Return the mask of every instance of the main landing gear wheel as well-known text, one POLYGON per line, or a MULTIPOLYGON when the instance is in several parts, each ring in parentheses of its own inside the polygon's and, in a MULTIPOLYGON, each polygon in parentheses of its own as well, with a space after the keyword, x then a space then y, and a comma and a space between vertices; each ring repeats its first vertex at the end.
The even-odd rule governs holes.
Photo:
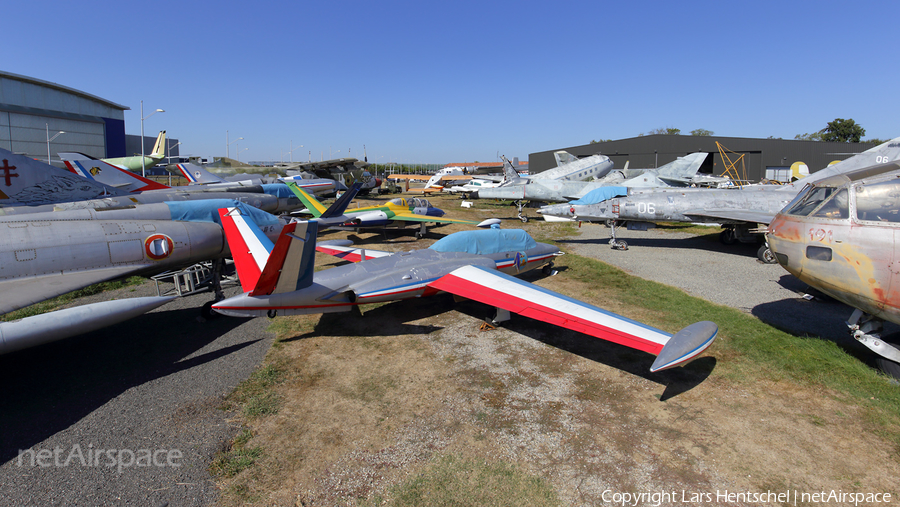
POLYGON ((519 217, 520 219, 523 223, 527 223, 529 219, 527 216, 522 215, 522 216, 519 217))
POLYGON ((554 266, 552 262, 543 266, 542 271, 542 273, 546 276, 550 276, 552 275, 554 270, 553 269, 554 266))
POLYGON ((425 236, 422 233, 417 231, 415 234, 415 238, 417 239, 421 239, 425 236))
POLYGON ((730 245, 734 244, 737 240, 733 229, 725 229, 720 233, 719 238, 720 242, 726 245, 730 245))
POLYGON ((774 254, 768 247, 764 242, 760 247, 757 253, 757 256, 760 261, 766 264, 776 264, 777 260, 774 254))
POLYGON ((212 309, 212 305, 218 300, 208 301, 210 302, 205 303, 201 309, 201 316, 207 320, 211 320, 219 317, 221 315, 212 309))
POLYGON ((612 249, 617 250, 624 251, 628 249, 628 246, 626 241, 622 240, 611 240, 610 245, 612 249))

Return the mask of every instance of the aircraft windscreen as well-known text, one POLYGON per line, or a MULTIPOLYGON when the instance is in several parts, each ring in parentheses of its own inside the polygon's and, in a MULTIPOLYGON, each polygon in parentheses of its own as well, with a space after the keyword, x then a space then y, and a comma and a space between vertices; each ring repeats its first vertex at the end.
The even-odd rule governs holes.
POLYGON ((900 223, 900 183, 896 179, 884 182, 857 186, 855 190, 857 219, 867 221, 900 223))
POLYGON ((849 205, 848 190, 845 188, 837 192, 829 199, 811 216, 820 218, 837 219, 849 219, 849 205))
POLYGON ((406 200, 403 198, 395 198, 388 201, 391 205, 392 204, 399 206, 407 206, 406 200))
POLYGON ((815 186, 810 188, 797 197, 791 207, 787 209, 786 214, 801 216, 807 216, 813 211, 836 190, 832 187, 817 187, 815 186))

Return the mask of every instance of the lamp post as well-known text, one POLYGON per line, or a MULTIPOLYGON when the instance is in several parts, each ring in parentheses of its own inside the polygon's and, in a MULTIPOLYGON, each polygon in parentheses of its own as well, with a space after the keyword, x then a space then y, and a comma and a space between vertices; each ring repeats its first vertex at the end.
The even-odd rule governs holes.
POLYGON ((245 139, 242 137, 240 137, 234 141, 228 143, 228 131, 226 131, 226 158, 229 158, 230 152, 230 144, 233 144, 238 142, 239 141, 245 139))
POLYGON ((240 153, 249 149, 250 148, 245 148, 242 150, 241 150, 236 147, 236 158, 237 162, 240 162, 239 157, 240 153))
POLYGON ((146 177, 145 170, 144 143, 144 120, 145 120, 154 114, 158 112, 166 112, 162 109, 157 109, 145 117, 143 115, 143 101, 141 99, 141 151, 142 173, 142 177, 146 177))
POLYGON ((293 148, 292 141, 291 139, 291 148, 289 152, 290 156, 290 161, 292 164, 292 154, 295 150, 303 147, 303 145, 299 145, 297 148, 293 148))
POLYGON ((180 141, 173 145, 169 146, 169 139, 166 139, 166 157, 167 163, 171 163, 170 157, 170 152, 172 148, 176 147, 182 143, 180 141))
POLYGON ((48 165, 51 164, 50 142, 55 139, 60 135, 64 134, 64 131, 60 131, 51 138, 49 135, 49 126, 46 122, 45 124, 47 131, 47 145, 48 161, 48 165))

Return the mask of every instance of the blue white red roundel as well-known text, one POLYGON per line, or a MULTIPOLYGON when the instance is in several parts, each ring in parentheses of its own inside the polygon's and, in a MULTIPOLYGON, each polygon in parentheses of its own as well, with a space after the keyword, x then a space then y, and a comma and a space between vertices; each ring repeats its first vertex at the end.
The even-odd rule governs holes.
POLYGON ((148 237, 145 241, 145 251, 148 257, 155 260, 159 260, 164 259, 171 255, 173 248, 173 242, 171 238, 163 234, 155 234, 148 237))

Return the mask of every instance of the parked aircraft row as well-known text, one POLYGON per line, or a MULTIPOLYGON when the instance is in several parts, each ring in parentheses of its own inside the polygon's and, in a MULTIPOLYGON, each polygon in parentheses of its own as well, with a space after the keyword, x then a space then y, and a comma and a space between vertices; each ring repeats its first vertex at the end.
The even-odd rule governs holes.
MULTIPOLYGON (((358 302, 399 299, 447 291, 498 306, 497 323, 506 319, 512 310, 659 355, 653 371, 688 362, 710 345, 717 331, 713 323, 701 323, 672 336, 601 310, 490 272, 487 268, 522 272, 549 264, 556 248, 537 244, 520 231, 485 231, 490 237, 456 236, 442 244, 445 250, 394 256, 379 263, 370 260, 347 269, 336 268, 312 283, 311 248, 315 248, 315 233, 320 225, 360 226, 371 223, 369 215, 389 215, 391 220, 446 221, 424 200, 397 202, 399 213, 390 208, 345 212, 349 199, 360 189, 358 183, 330 209, 322 212, 314 198, 292 181, 289 187, 303 196, 319 217, 311 221, 290 223, 240 202, 248 196, 270 195, 237 191, 229 201, 209 200, 221 192, 201 192, 139 186, 132 191, 103 184, 96 177, 104 173, 122 176, 111 168, 89 159, 72 160, 91 178, 77 175, 1 150, 4 189, 0 204, 18 206, 4 207, 0 225, 8 232, 0 237, 0 287, 6 296, 0 309, 3 313, 94 283, 135 274, 147 274, 232 255, 228 241, 237 248, 234 257, 243 258, 250 239, 272 245, 272 235, 278 235, 272 264, 263 259, 258 280, 239 267, 242 283, 251 284, 258 293, 257 281, 274 290, 317 288, 313 299, 324 297, 319 292, 326 278, 341 282, 357 280, 347 285, 342 296, 330 296, 347 310, 358 302), (187 201, 144 199, 156 195, 197 199, 187 201), (360 291, 361 299, 349 294, 368 286, 382 295, 360 291), (230 211, 214 216, 210 214, 211 206, 230 211), (430 286, 413 287, 412 277, 430 286), (513 306, 498 299, 518 302, 513 306), (233 225, 239 215, 242 225, 233 225), (483 296, 490 291, 494 299, 483 296)), ((164 297, 98 303, 74 311, 52 312, 0 325, 0 354, 117 322, 169 301, 164 297)), ((230 304, 213 308, 224 311, 230 304)))

